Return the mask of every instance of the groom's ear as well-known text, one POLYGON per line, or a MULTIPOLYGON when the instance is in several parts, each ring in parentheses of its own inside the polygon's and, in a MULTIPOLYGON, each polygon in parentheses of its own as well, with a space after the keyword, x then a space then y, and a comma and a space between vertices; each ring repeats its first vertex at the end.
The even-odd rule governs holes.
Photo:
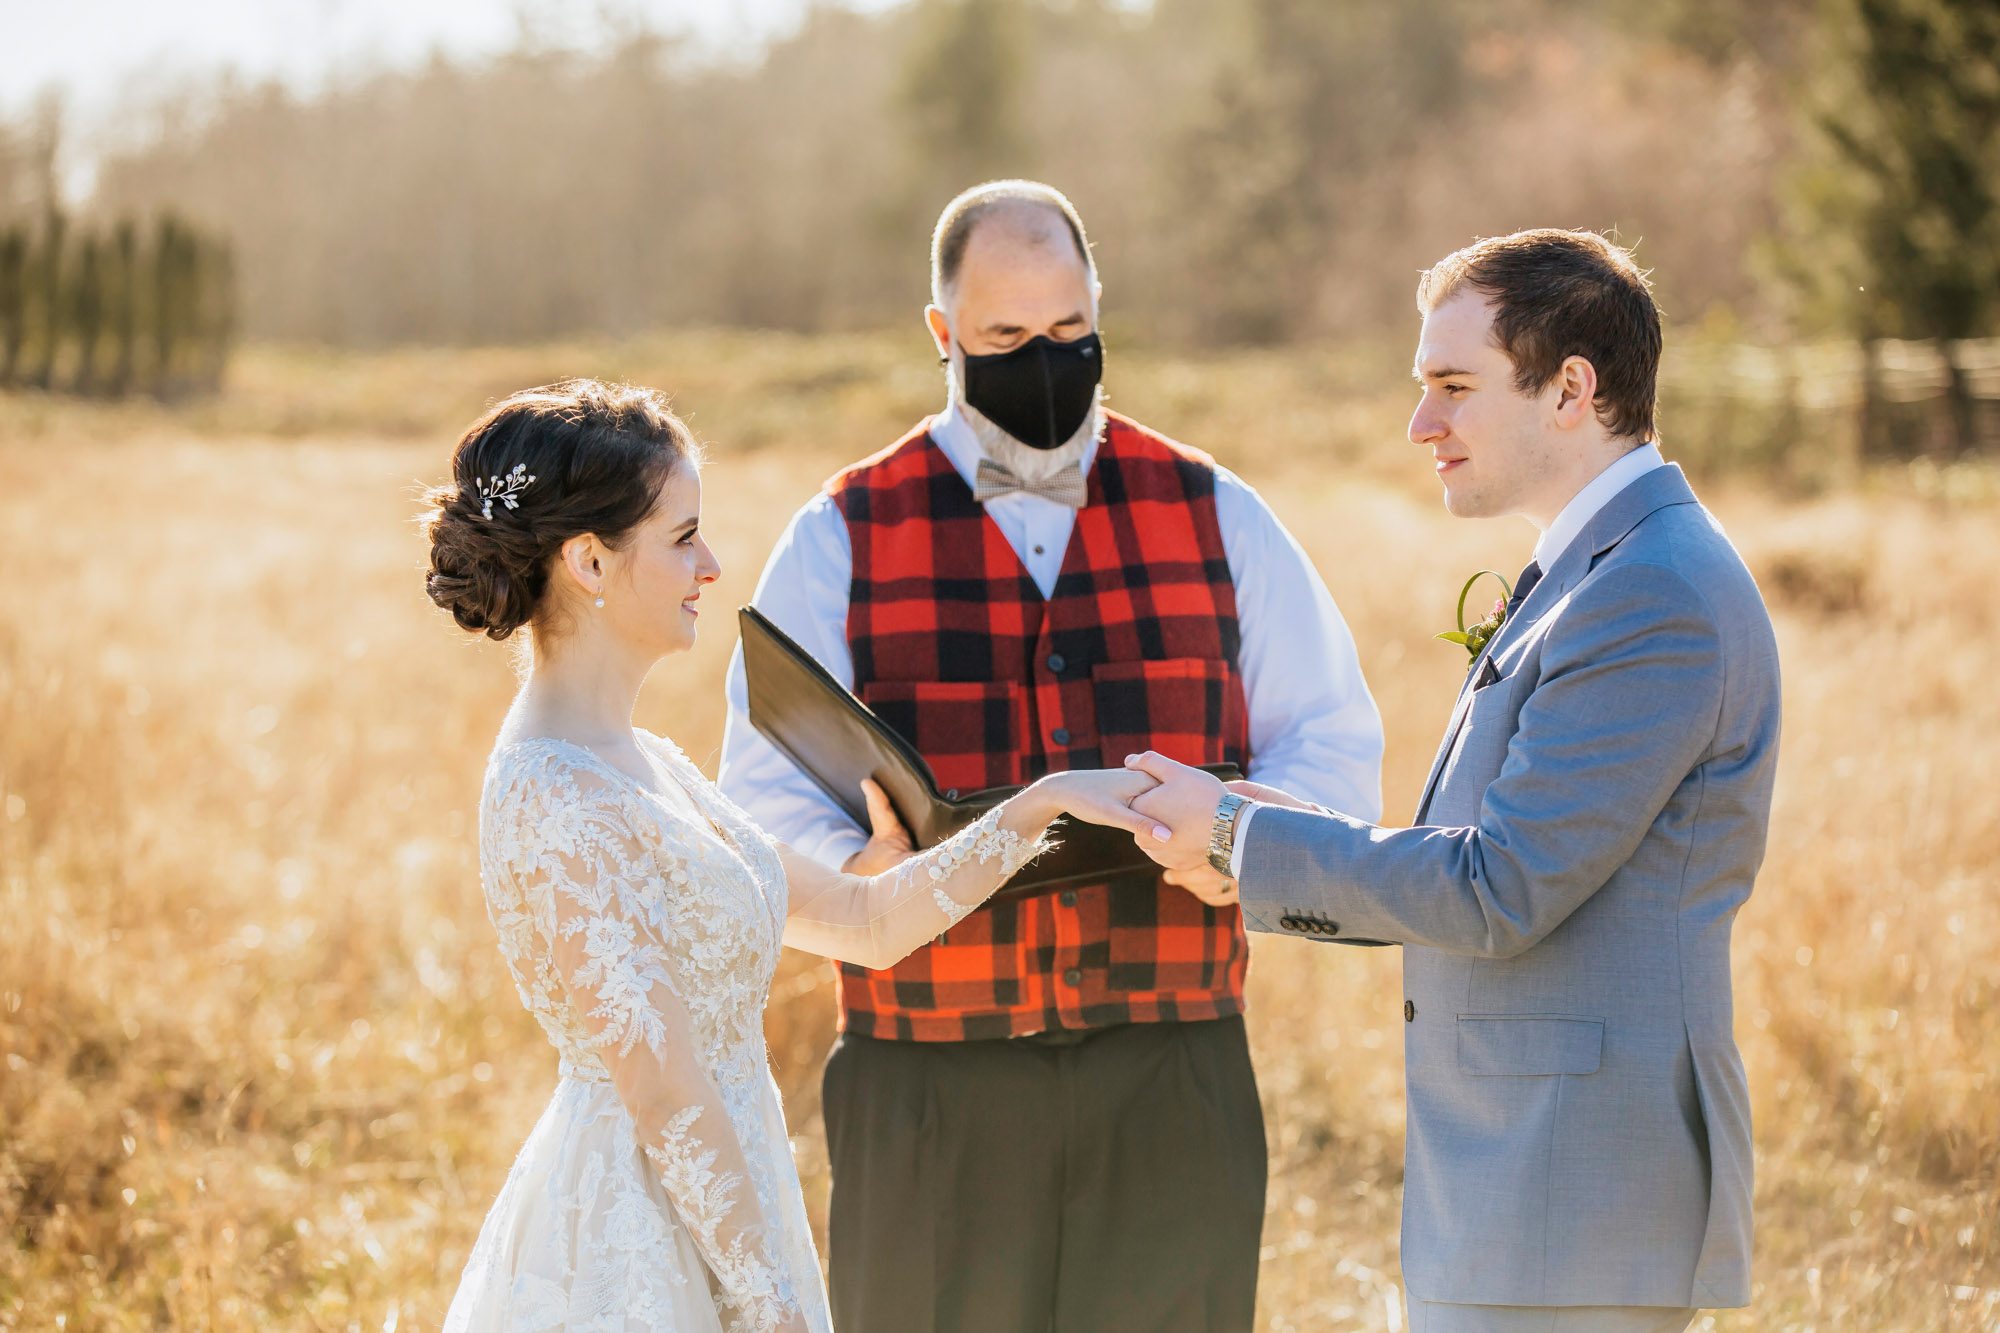
POLYGON ((1564 429, 1575 429, 1587 423, 1596 421, 1595 405, 1598 383, 1596 368, 1586 357, 1573 355, 1566 358, 1557 373, 1555 382, 1559 390, 1555 408, 1557 425, 1564 429))

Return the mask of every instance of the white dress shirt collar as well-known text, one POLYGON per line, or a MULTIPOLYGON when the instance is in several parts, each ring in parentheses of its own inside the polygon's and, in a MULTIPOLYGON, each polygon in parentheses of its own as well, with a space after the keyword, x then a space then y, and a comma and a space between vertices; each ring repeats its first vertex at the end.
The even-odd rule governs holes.
MULTIPOLYGON (((979 461, 983 455, 977 436, 959 411, 955 400, 947 403, 945 409, 933 418, 928 429, 931 437, 970 487, 974 485, 979 461)), ((1088 476, 1101 440, 1101 434, 1087 442, 1080 458, 1081 470, 1088 476)))
POLYGON ((1635 480, 1666 463, 1657 443, 1648 443, 1621 456, 1577 492, 1540 537, 1534 551, 1534 560, 1545 573, 1605 505, 1635 480))

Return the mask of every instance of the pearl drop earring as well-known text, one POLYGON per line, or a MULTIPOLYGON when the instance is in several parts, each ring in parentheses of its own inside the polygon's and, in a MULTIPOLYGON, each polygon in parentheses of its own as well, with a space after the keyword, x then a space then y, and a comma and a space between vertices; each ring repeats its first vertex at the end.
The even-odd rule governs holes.
POLYGON ((596 608, 601 609, 604 607, 605 603, 603 598, 600 594, 595 600, 594 604, 596 608))

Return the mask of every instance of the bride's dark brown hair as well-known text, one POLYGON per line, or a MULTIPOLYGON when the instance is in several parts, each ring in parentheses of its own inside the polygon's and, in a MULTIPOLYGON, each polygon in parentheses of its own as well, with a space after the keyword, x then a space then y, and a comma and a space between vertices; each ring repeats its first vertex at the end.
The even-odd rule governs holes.
POLYGON ((571 379, 509 395, 466 431, 453 452, 453 484, 428 491, 425 529, 431 543, 426 592, 464 628, 503 641, 541 611, 553 563, 565 541, 588 532, 615 549, 647 518, 675 467, 699 465, 699 448, 658 390, 589 379, 571 379))

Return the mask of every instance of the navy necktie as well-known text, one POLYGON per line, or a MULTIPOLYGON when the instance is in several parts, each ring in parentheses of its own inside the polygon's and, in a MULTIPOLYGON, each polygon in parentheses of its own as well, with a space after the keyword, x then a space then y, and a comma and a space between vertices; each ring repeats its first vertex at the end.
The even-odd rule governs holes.
POLYGON ((1543 572, 1537 560, 1531 560, 1520 573, 1505 608, 1507 618, 1511 619, 1541 579, 1543 572))

